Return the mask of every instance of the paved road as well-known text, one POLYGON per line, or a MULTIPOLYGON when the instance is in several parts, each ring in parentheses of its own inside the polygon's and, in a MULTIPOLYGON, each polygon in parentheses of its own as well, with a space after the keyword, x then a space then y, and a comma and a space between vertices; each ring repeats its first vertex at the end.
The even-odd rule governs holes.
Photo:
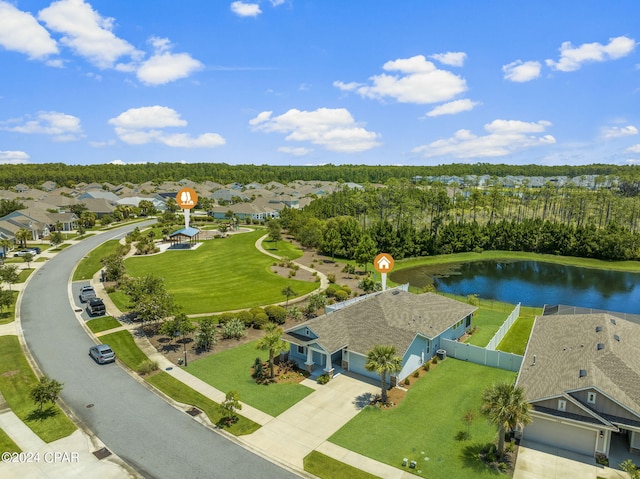
POLYGON ((167 479, 235 477, 248 478, 294 478, 298 476, 271 463, 199 424, 187 415, 175 409, 134 379, 116 364, 98 365, 89 358, 88 349, 93 343, 78 323, 70 304, 68 283, 73 266, 89 251, 101 242, 123 234, 135 225, 89 238, 64 250, 39 269, 26 288, 21 307, 21 320, 25 338, 33 356, 44 373, 64 383, 62 398, 73 411, 107 446, 146 477, 167 479))

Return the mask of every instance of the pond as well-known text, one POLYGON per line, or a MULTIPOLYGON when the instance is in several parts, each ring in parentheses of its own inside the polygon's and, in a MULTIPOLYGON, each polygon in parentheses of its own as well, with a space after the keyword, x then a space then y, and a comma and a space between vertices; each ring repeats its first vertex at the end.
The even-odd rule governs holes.
POLYGON ((429 284, 435 284, 437 291, 465 296, 475 294, 482 298, 493 299, 514 304, 520 302, 526 306, 537 306, 561 304, 628 313, 640 314, 640 273, 635 273, 585 268, 533 261, 512 261, 499 260, 437 265, 428 265, 400 270, 390 273, 390 279, 397 283, 409 283, 413 286, 421 288, 429 284))

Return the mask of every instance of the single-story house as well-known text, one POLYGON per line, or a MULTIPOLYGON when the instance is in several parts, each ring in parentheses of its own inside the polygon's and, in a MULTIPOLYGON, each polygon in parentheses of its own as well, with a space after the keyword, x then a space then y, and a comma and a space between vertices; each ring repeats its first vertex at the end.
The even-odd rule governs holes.
POLYGON ((319 368, 331 376, 336 366, 372 378, 380 378, 376 373, 367 371, 365 367, 367 352, 377 345, 393 345, 402 360, 402 370, 391 379, 391 383, 403 380, 434 355, 439 348, 441 338, 458 339, 471 327, 473 313, 476 307, 432 293, 414 294, 396 288, 368 295, 365 299, 358 298, 345 306, 286 330, 283 339, 290 343, 289 359, 296 361, 300 366, 310 371, 319 368))
POLYGON ((612 441, 619 441, 632 452, 640 452, 640 324, 622 319, 606 313, 540 316, 536 318, 516 384, 522 387, 532 407, 532 422, 524 428, 523 435, 525 439, 592 456, 599 454, 609 455, 612 441))
POLYGON ((239 203, 228 206, 220 206, 212 207, 207 213, 215 219, 226 219, 229 211, 233 213, 233 215, 239 219, 245 219, 249 218, 255 220, 265 220, 279 217, 279 212, 271 208, 258 206, 257 204, 249 203, 239 203))

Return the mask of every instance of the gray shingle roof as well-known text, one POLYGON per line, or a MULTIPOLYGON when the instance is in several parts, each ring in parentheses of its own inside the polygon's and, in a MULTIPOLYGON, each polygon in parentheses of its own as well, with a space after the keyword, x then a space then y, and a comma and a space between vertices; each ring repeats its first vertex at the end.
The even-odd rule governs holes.
POLYGON ((562 392, 595 387, 628 408, 640 415, 640 325, 608 314, 592 314, 541 316, 536 319, 518 378, 518 385, 523 387, 529 401, 560 395, 562 392), (580 377, 579 373, 581 369, 586 371, 586 376, 580 377), (598 344, 603 345, 598 350, 598 344))
MULTIPOLYGON (((433 293, 426 293, 418 295, 398 290, 391 290, 373 295, 365 300, 353 304, 341 309, 310 320, 287 331, 292 333, 304 327, 308 328, 319 336, 317 343, 327 351, 334 352, 348 345, 348 349, 365 355, 374 345, 385 344, 394 344, 399 355, 404 355, 417 333, 432 339, 437 336, 465 317, 474 312, 477 308, 433 293)), ((287 335, 295 344, 299 344, 299 337, 287 335)))

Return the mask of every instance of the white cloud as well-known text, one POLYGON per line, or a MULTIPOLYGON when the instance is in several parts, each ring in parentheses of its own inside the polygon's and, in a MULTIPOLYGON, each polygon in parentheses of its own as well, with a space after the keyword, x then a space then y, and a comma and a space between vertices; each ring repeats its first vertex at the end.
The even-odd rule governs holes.
POLYGON ((198 60, 194 59, 187 53, 174 54, 170 52, 171 44, 169 40, 165 38, 152 37, 149 41, 155 49, 155 54, 150 58, 142 63, 137 70, 137 76, 139 80, 148 85, 159 85, 174 81, 178 79, 187 77, 195 71, 202 69, 203 65, 198 60))
POLYGON ((187 122, 181 118, 178 112, 168 107, 160 106, 157 105, 148 107, 132 108, 122 113, 117 117, 109 120, 109 123, 117 127, 121 127, 129 129, 141 129, 154 128, 177 127, 186 126, 187 122))
POLYGON ((556 142, 555 138, 551 135, 541 135, 552 123, 545 121, 540 121, 535 123, 511 120, 496 120, 483 126, 488 135, 480 136, 475 135, 468 130, 458 130, 452 137, 435 141, 427 145, 420 146, 413 149, 412 153, 422 153, 425 158, 445 156, 461 159, 496 157, 502 157, 523 149, 552 144, 556 142))
POLYGON ((114 130, 120 139, 126 143, 133 144, 146 144, 154 142, 161 143, 171 147, 190 148, 211 148, 224 145, 226 141, 222 136, 216 133, 205 133, 195 137, 185 133, 168 134, 163 131, 164 128, 179 127, 187 127, 187 122, 181 118, 179 113, 169 107, 157 106, 132 108, 109 120, 108 123, 114 126, 114 130))
POLYGON ((640 160, 636 159, 627 159, 626 161, 625 159, 625 164, 630 165, 640 165, 640 160))
POLYGON ((445 52, 447 53, 437 54, 431 55, 430 57, 444 64, 451 66, 462 67, 467 57, 466 53, 462 52, 445 52))
POLYGON ((285 0, 270 0, 270 4, 271 3, 273 7, 276 7, 285 3, 285 0))
POLYGON ((539 78, 541 70, 541 64, 537 61, 532 61, 522 62, 520 59, 503 66, 502 69, 503 70, 505 79, 514 82, 527 82, 539 78))
POLYGON ((399 72, 399 74, 391 75, 385 73, 370 77, 371 85, 367 85, 353 82, 347 83, 336 81, 332 85, 344 91, 353 91, 364 97, 383 100, 386 96, 402 103, 412 103, 423 104, 440 102, 450 100, 467 89, 466 83, 464 79, 448 71, 439 69, 431 62, 427 61, 423 55, 419 55, 409 58, 386 62, 383 66, 384 71, 399 72))
POLYGON ((634 39, 624 36, 612 38, 606 46, 596 42, 590 43, 585 43, 577 47, 573 46, 572 42, 563 42, 560 48, 560 59, 556 62, 550 59, 546 60, 546 64, 554 70, 568 72, 577 70, 581 67, 583 63, 594 62, 601 62, 621 58, 628 55, 635 49, 636 43, 634 39))
POLYGON ((479 104, 479 102, 474 102, 468 99, 462 99, 446 103, 437 107, 436 107, 427 113, 426 116, 431 117, 435 117, 443 115, 455 114, 466 111, 469 111, 479 104))
POLYGON ((62 34, 61 43, 69 47, 77 54, 83 57, 101 69, 112 68, 115 62, 122 56, 128 56, 135 59, 140 58, 142 54, 126 41, 117 37, 112 31, 114 22, 113 18, 103 17, 88 4, 81 0, 59 0, 39 12, 38 17, 49 29, 62 34))
POLYGON ((0 0, 0 45, 8 50, 15 51, 28 55, 32 59, 42 59, 59 52, 56 41, 50 37, 49 32, 37 22, 37 21, 30 13, 21 11, 11 4, 0 0))
POLYGON ((232 12, 239 16, 246 17, 254 17, 262 13, 259 4, 255 3, 245 3, 241 1, 233 1, 230 7, 232 12))
POLYGON ((28 117, 10 120, 0 123, 0 129, 15 132, 27 134, 41 134, 50 135, 56 141, 74 141, 84 136, 80 122, 80 119, 74 116, 54 111, 41 111, 36 114, 35 118, 28 117))
POLYGON ((625 152, 634 153, 640 153, 640 144, 636 144, 626 149, 625 152))
POLYGON ((314 111, 301 111, 294 108, 279 116, 272 117, 272 112, 263 112, 248 122, 256 130, 267 132, 286 133, 285 141, 297 141, 308 142, 322 147, 330 151, 350 153, 365 151, 380 145, 377 133, 368 131, 357 124, 348 110, 342 109, 320 108, 314 111))
POLYGON ((0 164, 23 164, 27 163, 30 156, 26 153, 22 151, 0 151, 0 164))
POLYGON ((299 157, 304 156, 308 154, 314 150, 308 148, 302 147, 278 147, 277 151, 299 157))
POLYGON ((622 137, 636 135, 638 134, 638 130, 634 125, 630 125, 623 127, 604 127, 602 130, 602 138, 609 139, 622 137))

